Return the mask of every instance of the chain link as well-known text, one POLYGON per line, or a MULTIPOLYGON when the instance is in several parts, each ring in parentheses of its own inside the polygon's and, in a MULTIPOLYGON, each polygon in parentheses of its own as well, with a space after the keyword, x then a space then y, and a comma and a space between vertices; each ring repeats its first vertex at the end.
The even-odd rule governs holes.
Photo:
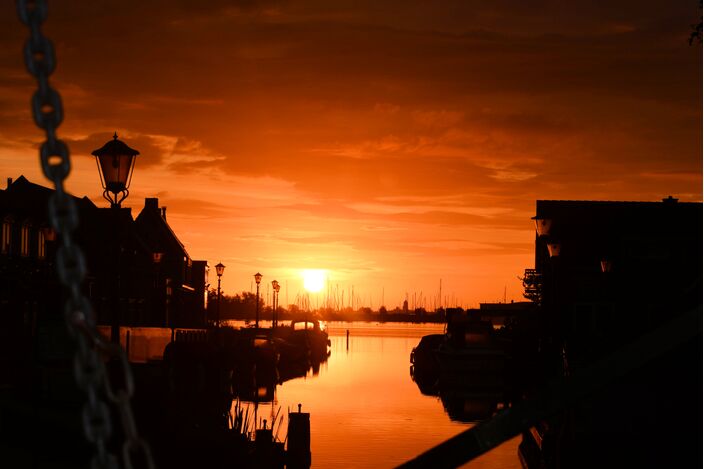
POLYGON ((108 398, 118 409, 125 439, 122 448, 124 468, 133 469, 133 456, 140 452, 148 468, 155 468, 148 444, 138 434, 130 402, 134 392, 134 380, 125 352, 120 346, 106 341, 96 330, 93 311, 89 301, 80 290, 86 271, 85 260, 80 248, 74 243, 73 232, 78 225, 78 211, 73 198, 65 192, 64 182, 70 171, 70 153, 67 145, 56 137, 56 129, 63 121, 63 105, 59 93, 49 85, 49 77, 57 65, 53 44, 40 30, 47 16, 47 0, 16 0, 17 13, 21 22, 30 28, 30 37, 25 43, 23 52, 27 71, 36 78, 38 87, 31 100, 31 108, 35 124, 45 131, 46 137, 40 148, 40 163, 44 175, 53 182, 55 191, 49 201, 48 213, 51 223, 61 242, 56 259, 58 275, 68 294, 64 314, 69 333, 76 341, 76 352, 73 363, 74 376, 78 387, 86 393, 86 402, 82 410, 83 429, 87 440, 94 445, 95 453, 91 462, 91 469, 119 469, 116 456, 107 450, 107 442, 113 431, 108 404, 98 396, 101 386, 108 398), (117 389, 108 377, 101 353, 106 355, 121 369, 122 387, 117 389))

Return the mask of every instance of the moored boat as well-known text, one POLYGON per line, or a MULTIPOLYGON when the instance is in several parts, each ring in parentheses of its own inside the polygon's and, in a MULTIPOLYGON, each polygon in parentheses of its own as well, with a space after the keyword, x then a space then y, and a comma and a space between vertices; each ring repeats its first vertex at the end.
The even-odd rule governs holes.
POLYGON ((435 353, 443 342, 447 339, 445 334, 431 334, 423 336, 417 346, 412 349, 410 356, 410 361, 417 371, 422 372, 437 366, 437 360, 435 353))
POLYGON ((477 387, 499 387, 505 384, 505 373, 507 361, 507 354, 503 346, 495 337, 491 322, 479 320, 468 316, 453 317, 448 323, 446 338, 439 346, 435 353, 440 373, 465 379, 469 375, 473 384, 477 387))
POLYGON ((305 351, 311 359, 319 359, 329 356, 329 351, 330 341, 328 337, 327 328, 320 321, 304 319, 293 319, 288 327, 278 327, 273 330, 274 337, 285 342, 290 349, 294 350, 296 349, 305 351))

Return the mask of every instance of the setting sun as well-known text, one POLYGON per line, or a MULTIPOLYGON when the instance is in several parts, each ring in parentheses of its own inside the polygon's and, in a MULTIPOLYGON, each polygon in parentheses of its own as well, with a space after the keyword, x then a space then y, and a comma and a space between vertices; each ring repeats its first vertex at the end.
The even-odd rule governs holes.
POLYGON ((304 288, 311 293, 315 293, 320 291, 324 288, 325 282, 325 270, 317 269, 307 269, 302 271, 302 275, 304 280, 304 288))
POLYGON ((217 468, 228 466, 321 469, 356 467, 498 467, 502 469, 569 469, 573 467, 687 467, 700 458, 698 416, 673 410, 702 396, 701 360, 704 215, 703 0, 537 1, 197 1, 104 0, 100 2, 15 0, 15 11, 0 15, 0 425, 0 456, 22 467, 55 460, 62 467, 75 467, 96 459, 127 463, 126 446, 137 446, 144 466, 217 468), (122 418, 109 422, 116 401, 122 418), (119 371, 102 366, 119 358, 119 371))

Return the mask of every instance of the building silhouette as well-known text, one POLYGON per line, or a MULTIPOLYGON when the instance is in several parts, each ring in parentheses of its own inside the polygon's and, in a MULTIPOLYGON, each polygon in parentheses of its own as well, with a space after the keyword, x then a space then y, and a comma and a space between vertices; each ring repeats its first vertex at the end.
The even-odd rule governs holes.
POLYGON ((491 321, 494 326, 503 326, 508 324, 516 318, 529 313, 535 309, 535 303, 523 301, 519 302, 509 301, 511 302, 487 303, 480 303, 478 310, 472 310, 472 314, 483 320, 491 321))
MULTIPOLYGON (((198 327, 205 325, 205 308, 208 268, 207 261, 193 261, 185 248, 166 221, 166 208, 158 206, 158 199, 147 198, 144 207, 135 219, 130 208, 100 208, 87 198, 72 197, 79 211, 79 225, 75 233, 76 241, 83 250, 88 265, 84 289, 95 310, 98 324, 111 324, 115 314, 119 314, 119 324, 123 326, 198 327)), ((7 188, 0 191, 0 219, 2 223, 2 243, 0 249, 0 305, 7 321, 13 321, 27 325, 36 324, 38 314, 56 315, 61 311, 62 295, 54 269, 54 261, 58 240, 50 225, 47 208, 53 190, 30 182, 21 175, 15 182, 8 178, 7 188)))
MULTIPOLYGON (((569 382, 570 376, 589 371, 592 364, 608 362, 610 356, 644 337, 658 337, 657 342, 673 341, 672 351, 633 369, 622 370, 624 378, 601 385, 596 378, 597 392, 555 418, 542 423, 523 435, 521 454, 528 467, 677 467, 694 457, 700 459, 701 425, 701 413, 702 375, 701 336, 681 343, 659 332, 672 321, 702 306, 702 203, 681 203, 669 196, 660 202, 618 202, 538 200, 536 208, 535 268, 530 271, 531 283, 527 292, 540 306, 536 340, 531 344, 539 353, 533 376, 538 386, 559 377, 569 382)), ((654 341, 647 344, 646 350, 656 345, 654 341)))
POLYGON ((146 244, 152 255, 152 265, 155 289, 158 295, 166 295, 165 301, 159 298, 154 314, 168 327, 174 324, 185 325, 204 325, 207 297, 207 278, 208 272, 207 261, 192 261, 184 245, 178 238, 168 223, 166 216, 166 207, 159 207, 158 198, 146 198, 144 207, 134 221, 135 227, 139 236, 146 244), (199 312, 197 318, 192 315, 195 311, 199 312))
POLYGON ((681 311, 701 303, 702 279, 702 203, 681 203, 671 197, 658 202, 538 201, 536 208, 536 221, 546 220, 549 227, 543 235, 536 235, 535 250, 535 271, 542 279, 542 299, 551 329, 549 334, 569 343, 568 355, 573 366, 577 367, 627 340, 655 327, 681 311))

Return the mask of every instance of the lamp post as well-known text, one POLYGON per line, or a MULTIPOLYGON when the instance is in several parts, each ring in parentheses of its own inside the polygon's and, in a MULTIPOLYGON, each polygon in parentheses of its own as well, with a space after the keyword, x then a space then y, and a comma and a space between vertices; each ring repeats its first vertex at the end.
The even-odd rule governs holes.
POLYGON ((120 237, 119 230, 119 210, 121 202, 129 195, 128 189, 130 184, 136 156, 140 153, 136 150, 131 148, 117 138, 116 131, 112 139, 101 147, 90 153, 95 156, 103 189, 103 197, 110 202, 113 213, 113 245, 115 250, 114 283, 112 287, 111 316, 111 341, 119 345, 120 339, 119 329, 120 325, 119 313, 120 309, 120 250, 119 241, 120 237))
POLYGON ((159 252, 155 252, 151 254, 154 267, 154 273, 153 298, 152 315, 156 318, 161 316, 162 310, 161 306, 163 306, 165 302, 162 302, 162 292, 160 284, 160 265, 164 255, 164 253, 159 252))
POLYGON ((272 280, 273 294, 273 316, 272 314, 273 323, 272 328, 275 328, 277 326, 278 294, 280 286, 277 280, 272 280))
POLYGON ((219 263, 215 266, 218 279, 217 295, 216 314, 216 327, 220 328, 220 309, 221 287, 221 278, 224 272, 225 265, 219 263))
POLYGON ((259 288, 261 280, 263 276, 258 271, 254 276, 256 284, 256 298, 255 321, 255 328, 258 329, 259 315, 259 288))

